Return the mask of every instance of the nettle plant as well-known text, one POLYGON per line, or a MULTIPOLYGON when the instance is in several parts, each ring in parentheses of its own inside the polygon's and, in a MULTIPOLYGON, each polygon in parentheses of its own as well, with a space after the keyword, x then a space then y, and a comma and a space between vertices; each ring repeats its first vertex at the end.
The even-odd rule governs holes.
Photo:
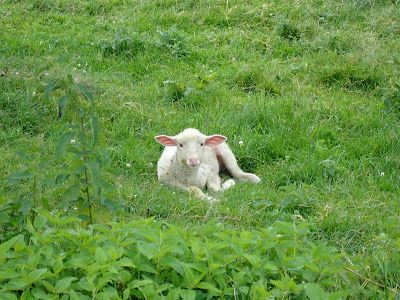
POLYGON ((305 222, 295 224, 279 222, 265 229, 248 231, 227 231, 221 223, 209 222, 202 228, 186 231, 179 227, 151 219, 114 223, 106 225, 95 224, 86 229, 81 227, 77 218, 50 214, 46 211, 38 210, 38 216, 32 224, 28 219, 27 229, 30 234, 28 242, 21 234, 0 245, 0 299, 182 299, 186 300, 205 299, 341 299, 353 294, 352 290, 344 290, 339 287, 344 285, 339 275, 343 268, 343 255, 337 253, 335 249, 325 244, 308 243, 310 224, 305 222))
POLYGON ((94 219, 93 210, 93 206, 103 205, 110 211, 114 213, 118 210, 119 206, 116 202, 111 200, 108 196, 116 188, 102 179, 101 173, 106 155, 105 151, 99 146, 99 122, 95 112, 95 104, 93 95, 86 86, 79 83, 75 83, 71 75, 67 75, 67 80, 57 79, 51 81, 47 86, 45 92, 46 99, 50 99, 53 94, 57 98, 58 110, 58 120, 68 119, 70 122, 65 125, 68 131, 62 134, 59 138, 56 145, 56 161, 62 163, 61 171, 53 182, 55 186, 62 184, 67 186, 61 197, 64 206, 73 206, 83 212, 87 212, 87 214, 79 214, 78 217, 84 221, 88 221, 92 224, 94 219), (67 104, 72 107, 67 110, 67 104))

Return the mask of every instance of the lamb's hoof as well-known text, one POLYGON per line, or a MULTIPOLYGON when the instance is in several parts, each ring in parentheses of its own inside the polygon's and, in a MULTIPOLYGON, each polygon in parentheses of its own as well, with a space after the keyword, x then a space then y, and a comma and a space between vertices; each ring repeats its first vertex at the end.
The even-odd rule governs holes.
POLYGON ((261 180, 261 178, 254 174, 250 173, 246 173, 245 178, 245 180, 247 180, 256 184, 260 182, 261 180))
POLYGON ((215 198, 208 196, 207 197, 207 201, 211 204, 215 204, 219 202, 219 200, 215 198))
POLYGON ((235 181, 232 179, 230 179, 228 180, 223 183, 221 188, 223 189, 221 190, 225 190, 230 188, 234 186, 235 185, 235 181))

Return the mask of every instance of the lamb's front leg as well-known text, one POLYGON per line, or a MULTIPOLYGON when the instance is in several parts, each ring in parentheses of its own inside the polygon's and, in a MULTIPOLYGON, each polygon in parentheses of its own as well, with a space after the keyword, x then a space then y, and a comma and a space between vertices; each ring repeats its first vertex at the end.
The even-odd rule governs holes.
POLYGON ((213 203, 218 202, 218 199, 216 199, 207 195, 199 188, 195 186, 188 187, 181 185, 177 185, 175 184, 174 186, 183 190, 187 191, 189 194, 194 196, 200 199, 210 201, 208 202, 213 203))

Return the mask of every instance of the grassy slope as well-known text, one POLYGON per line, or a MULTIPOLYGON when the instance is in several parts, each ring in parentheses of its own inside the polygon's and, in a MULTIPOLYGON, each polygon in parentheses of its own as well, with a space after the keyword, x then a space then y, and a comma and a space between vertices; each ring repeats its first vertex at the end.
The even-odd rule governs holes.
MULTIPOLYGON (((149 213, 187 226, 202 221, 192 217, 206 214, 217 217, 227 215, 241 221, 231 223, 233 227, 265 227, 277 220, 305 219, 316 223, 315 238, 333 242, 349 256, 358 253, 367 261, 371 252, 391 256, 394 241, 398 240, 400 159, 398 112, 385 106, 383 100, 399 81, 400 13, 393 1, 357 1, 338 3, 334 1, 277 1, 273 2, 249 1, 90 1, 7 1, 0 9, 0 67, 6 76, 0 78, 0 135, 2 155, 0 159, 1 195, 8 193, 3 178, 25 163, 16 151, 31 154, 35 162, 53 156, 56 138, 65 130, 65 122, 55 122, 57 112, 55 103, 44 100, 44 89, 49 80, 70 74, 95 92, 102 133, 107 143, 108 165, 116 169, 118 174, 109 179, 119 185, 118 195, 132 215, 142 217, 149 213), (220 197, 224 199, 215 207, 188 198, 187 194, 158 185, 154 169, 161 149, 153 140, 153 135, 177 133, 186 127, 196 127, 206 133, 225 134, 242 167, 259 175, 264 181, 258 186, 241 183, 220 197), (163 84, 167 79, 185 85, 186 95, 179 95, 173 85, 163 84), (196 87, 200 80, 213 72, 218 75, 202 88, 196 87), (32 154, 32 146, 41 149, 32 154), (126 169, 126 163, 132 163, 132 168, 126 169)), ((57 198, 57 191, 39 185, 40 195, 52 199, 57 198)), ((43 169, 46 177, 54 177, 58 169, 51 165, 43 169)), ((379 270, 371 270, 378 280, 383 280, 379 270)))

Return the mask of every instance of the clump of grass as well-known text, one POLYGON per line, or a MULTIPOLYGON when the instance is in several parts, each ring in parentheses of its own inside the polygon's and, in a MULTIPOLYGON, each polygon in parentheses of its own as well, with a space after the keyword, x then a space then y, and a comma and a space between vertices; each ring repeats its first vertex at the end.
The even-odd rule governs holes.
POLYGON ((105 57, 113 56, 116 57, 124 57, 128 56, 132 57, 136 55, 145 49, 145 44, 143 40, 137 37, 137 33, 128 34, 125 30, 121 30, 111 39, 104 39, 99 42, 98 46, 105 57))
POLYGON ((239 69, 233 78, 233 83, 247 93, 252 92, 262 92, 266 94, 275 95, 281 95, 281 91, 275 82, 271 79, 272 75, 268 76, 263 68, 256 66, 245 65, 239 69))
POLYGON ((277 31, 279 37, 280 36, 282 38, 289 40, 289 41, 298 40, 301 38, 301 33, 299 29, 294 25, 293 24, 284 22, 279 27, 277 31))

